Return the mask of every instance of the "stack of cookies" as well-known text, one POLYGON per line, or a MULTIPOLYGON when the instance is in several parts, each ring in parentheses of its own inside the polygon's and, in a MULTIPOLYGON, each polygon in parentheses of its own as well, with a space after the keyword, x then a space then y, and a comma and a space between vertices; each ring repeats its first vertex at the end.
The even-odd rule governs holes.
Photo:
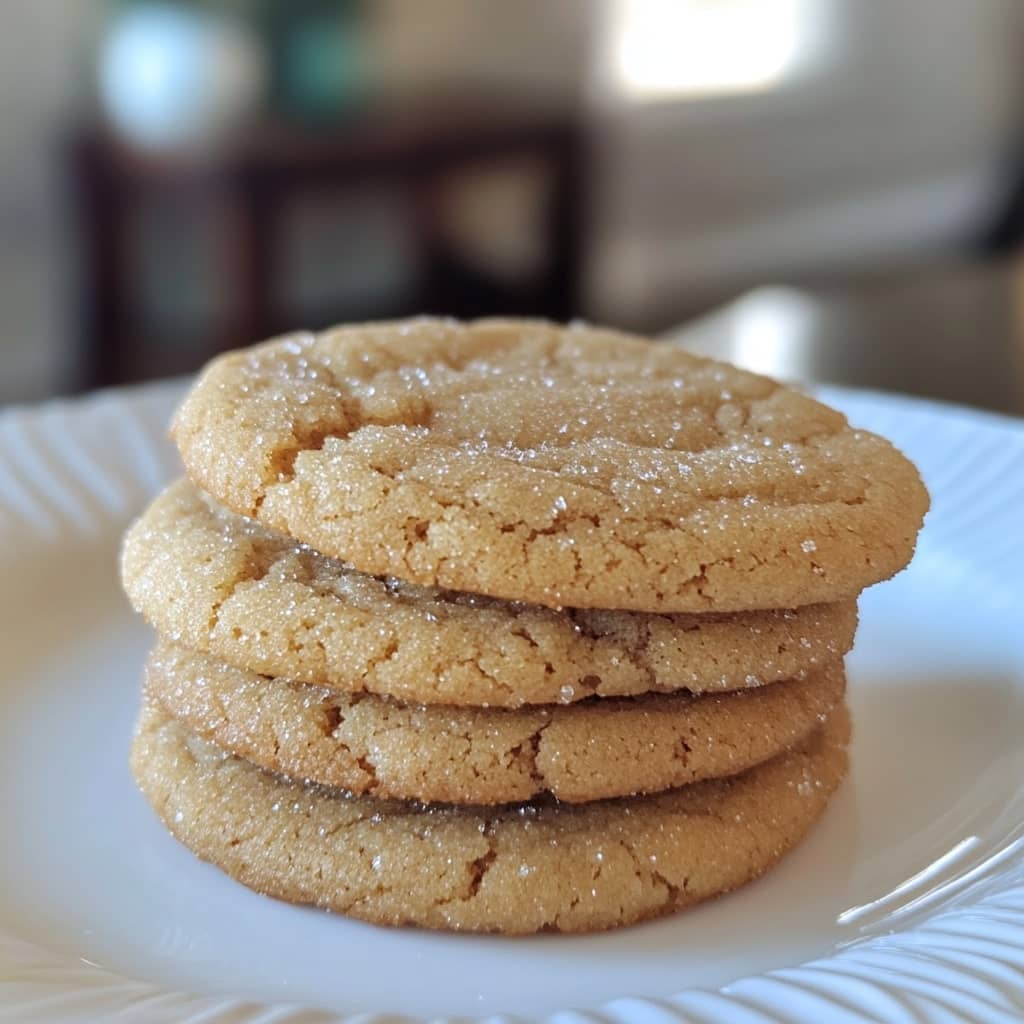
POLYGON ((610 330, 519 321, 458 322, 425 319, 290 336, 215 360, 186 397, 172 428, 189 476, 158 497, 125 539, 122 577, 132 603, 157 629, 131 761, 137 782, 170 831, 197 854, 259 892, 381 923, 513 933, 602 929, 663 914, 737 887, 770 867, 808 831, 845 775, 848 735, 843 657, 853 642, 858 591, 895 573, 908 562, 929 500, 914 467, 884 439, 852 429, 841 414, 767 379, 610 330))

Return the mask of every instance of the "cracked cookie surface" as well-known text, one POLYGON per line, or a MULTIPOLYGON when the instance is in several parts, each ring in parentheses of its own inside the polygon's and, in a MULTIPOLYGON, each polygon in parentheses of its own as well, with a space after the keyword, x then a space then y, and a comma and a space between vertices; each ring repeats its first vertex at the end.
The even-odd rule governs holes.
POLYGON ((846 774, 849 718, 842 707, 805 743, 733 779, 697 783, 664 794, 583 804, 516 805, 499 809, 414 805, 338 795, 338 791, 283 781, 198 739, 153 704, 146 704, 138 725, 131 755, 133 772, 140 788, 172 834, 192 850, 250 888, 292 902, 313 904, 372 922, 443 929, 512 933, 601 930, 669 913, 734 888, 763 873, 804 836, 846 774))
POLYGON ((721 695, 647 696, 514 711, 407 705, 374 696, 340 696, 319 688, 244 671, 164 641, 154 649, 146 669, 146 693, 195 734, 266 769, 356 793, 379 797, 465 804, 495 804, 525 801, 545 792, 571 803, 670 789, 702 779, 737 774, 802 741, 844 699, 845 677, 841 661, 821 668, 803 678, 721 695))
POLYGON ((208 366, 174 418, 173 432, 191 478, 226 506, 369 572, 426 584, 548 605, 662 611, 744 610, 836 601, 893 574, 908 562, 929 500, 915 468, 884 439, 850 427, 842 414, 768 379, 670 347, 602 329, 527 321, 419 320, 300 333, 221 357, 208 366))
POLYGON ((855 601, 755 612, 694 615, 555 609, 470 595, 368 576, 216 505, 186 481, 179 481, 158 497, 127 535, 122 558, 123 583, 132 603, 162 634, 242 668, 352 692, 372 692, 414 702, 511 707, 652 692, 731 690, 790 678, 841 657, 852 645, 857 619, 855 601))

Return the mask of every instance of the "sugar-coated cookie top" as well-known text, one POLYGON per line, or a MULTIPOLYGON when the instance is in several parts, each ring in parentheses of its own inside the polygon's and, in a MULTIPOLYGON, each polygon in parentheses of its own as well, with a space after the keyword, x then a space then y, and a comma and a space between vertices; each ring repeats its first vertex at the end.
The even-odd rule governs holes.
POLYGON ((293 335, 219 358, 208 367, 176 416, 173 430, 190 476, 226 506, 367 571, 427 584, 546 604, 659 611, 741 610, 836 600, 895 573, 908 562, 929 499, 914 467, 884 439, 851 428, 840 413, 770 380, 672 347, 597 328, 508 320, 473 322, 421 319, 293 335))

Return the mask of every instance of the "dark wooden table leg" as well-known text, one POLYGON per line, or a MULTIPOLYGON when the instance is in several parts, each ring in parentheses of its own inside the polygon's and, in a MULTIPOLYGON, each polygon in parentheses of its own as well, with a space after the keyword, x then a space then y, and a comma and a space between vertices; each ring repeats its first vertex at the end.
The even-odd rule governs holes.
POLYGON ((566 321, 580 315, 581 307, 583 235, 585 231, 586 181, 584 173, 584 142, 581 132, 567 131, 557 148, 557 157, 554 161, 555 173, 549 217, 549 296, 546 304, 552 311, 552 316, 566 321))
POLYGON ((73 190, 74 209, 80 228, 80 242, 78 296, 80 330, 76 342, 73 377, 68 383, 73 389, 84 390, 120 382, 124 376, 124 346, 122 298, 125 215, 125 195, 112 178, 111 169, 96 148, 83 139, 72 146, 73 190))
POLYGON ((224 274, 229 298, 229 318, 224 330, 219 333, 218 348, 227 348, 253 344, 280 330, 280 312, 277 308, 275 285, 275 250, 279 242, 277 232, 279 196, 273 186, 261 178, 246 176, 228 181, 224 192, 225 216, 224 274))

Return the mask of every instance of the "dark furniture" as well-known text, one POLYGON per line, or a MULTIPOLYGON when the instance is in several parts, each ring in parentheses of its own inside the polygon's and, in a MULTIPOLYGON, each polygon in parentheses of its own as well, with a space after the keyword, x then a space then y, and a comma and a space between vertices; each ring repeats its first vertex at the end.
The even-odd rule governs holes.
MULTIPOLYGON (((423 312, 462 316, 500 312, 568 319, 578 313, 581 213, 581 139, 576 119, 565 113, 520 109, 491 101, 470 103, 464 98, 369 110, 329 129, 315 131, 262 123, 215 148, 156 154, 136 151, 96 127, 79 133, 72 148, 72 172, 81 243, 80 387, 88 388, 190 370, 217 351, 247 344, 286 330, 357 318, 400 316, 423 312), (319 193, 353 193, 368 186, 392 188, 415 251, 418 270, 414 287, 368 308, 323 308, 307 312, 286 308, 279 293, 282 225, 294 200, 319 193), (438 229, 436 187, 452 173, 525 157, 544 164, 549 182, 542 270, 513 288, 461 263, 438 229), (148 203, 183 214, 200 210, 216 243, 214 265, 224 313, 199 319, 182 332, 182 344, 152 345, 144 300, 134 279, 137 259, 131 227, 139 206, 148 203)), ((165 282, 172 295, 176 282, 165 282)))

